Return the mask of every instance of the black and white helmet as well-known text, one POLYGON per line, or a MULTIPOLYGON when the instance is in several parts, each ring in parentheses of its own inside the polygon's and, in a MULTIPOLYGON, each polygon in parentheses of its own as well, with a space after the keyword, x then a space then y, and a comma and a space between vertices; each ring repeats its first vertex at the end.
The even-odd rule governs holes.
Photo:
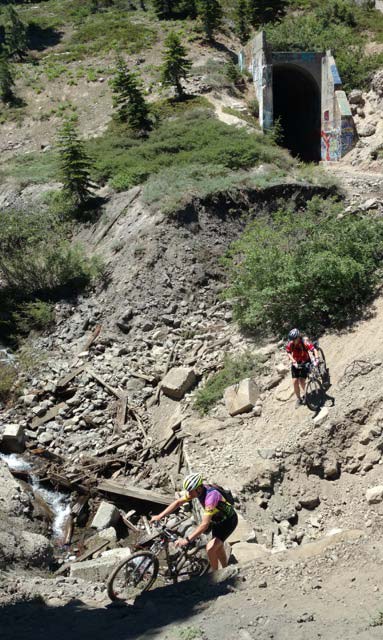
POLYGON ((203 477, 202 474, 198 473, 192 473, 185 477, 183 484, 183 488, 188 492, 189 492, 197 488, 202 485, 203 481, 203 477))
POLYGON ((300 337, 301 333, 300 333, 299 329, 295 328, 291 330, 288 335, 289 340, 294 340, 300 337))

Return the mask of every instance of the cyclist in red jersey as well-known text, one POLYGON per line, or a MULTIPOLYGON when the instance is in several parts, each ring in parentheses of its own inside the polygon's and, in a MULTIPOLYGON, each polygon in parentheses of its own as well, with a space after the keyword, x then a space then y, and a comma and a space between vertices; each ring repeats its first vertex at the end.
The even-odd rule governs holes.
POLYGON ((171 503, 165 510, 151 518, 151 523, 157 522, 167 515, 172 513, 184 504, 194 499, 198 499, 203 509, 203 520, 189 536, 176 542, 176 546, 185 546, 203 533, 211 531, 212 538, 206 546, 207 553, 212 570, 217 570, 219 566, 226 567, 228 560, 224 546, 224 542, 234 530, 238 523, 238 516, 232 504, 222 494, 216 485, 210 485, 204 482, 203 477, 200 473, 192 473, 186 477, 183 484, 185 495, 171 503))
POLYGON ((308 375, 311 362, 316 365, 318 361, 318 354, 313 344, 309 340, 302 336, 300 331, 295 328, 290 331, 288 336, 289 340, 286 346, 286 351, 292 365, 291 369, 294 391, 297 398, 296 403, 296 408, 304 403, 305 397, 306 379, 308 375))

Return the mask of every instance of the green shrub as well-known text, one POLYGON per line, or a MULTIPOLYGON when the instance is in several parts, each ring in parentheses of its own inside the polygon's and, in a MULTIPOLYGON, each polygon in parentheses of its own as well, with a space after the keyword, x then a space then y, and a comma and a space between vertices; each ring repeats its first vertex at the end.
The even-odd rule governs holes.
POLYGON ((195 166, 216 165, 234 171, 241 169, 247 169, 261 162, 273 163, 282 168, 290 168, 294 162, 269 139, 249 133, 244 129, 237 129, 219 121, 206 110, 185 111, 181 116, 164 121, 144 140, 138 141, 122 130, 112 128, 101 138, 89 142, 90 153, 95 159, 95 180, 99 182, 111 181, 114 187, 123 190, 143 181, 146 177, 154 175, 174 167, 176 172, 183 170, 187 173, 194 172, 195 166))
POLYGON ((381 261, 383 254, 383 224, 381 220, 354 216, 338 217, 342 210, 342 205, 332 200, 323 200, 316 196, 301 210, 296 210, 292 205, 283 207, 269 217, 261 217, 250 223, 243 235, 232 247, 225 261, 228 268, 230 283, 226 297, 233 299, 235 315, 241 325, 253 331, 280 334, 292 326, 303 326, 312 333, 318 332, 328 325, 339 327, 356 317, 366 303, 371 300, 381 276, 381 261))
POLYGON ((54 304, 39 300, 36 301, 25 303, 20 306, 17 312, 14 312, 13 316, 15 321, 18 333, 23 334, 27 334, 32 330, 43 332, 52 327, 55 321, 54 310, 54 304))
POLYGON ((102 266, 98 257, 87 258, 81 245, 71 245, 67 239, 68 228, 62 224, 58 217, 42 210, 36 213, 22 213, 15 211, 0 212, 0 274, 5 285, 16 292, 17 296, 27 300, 32 296, 66 288, 76 290, 86 287, 102 273, 102 266))
POLYGON ((222 398, 225 388, 239 382, 243 379, 248 377, 252 377, 260 373, 265 368, 259 359, 250 352, 246 352, 240 356, 236 357, 225 355, 223 366, 222 370, 214 374, 208 379, 203 387, 198 390, 195 399, 195 408, 202 414, 206 413, 222 398))
POLYGON ((11 398, 12 388, 16 380, 17 376, 17 372, 14 366, 10 364, 4 362, 0 362, 0 402, 5 403, 11 398))

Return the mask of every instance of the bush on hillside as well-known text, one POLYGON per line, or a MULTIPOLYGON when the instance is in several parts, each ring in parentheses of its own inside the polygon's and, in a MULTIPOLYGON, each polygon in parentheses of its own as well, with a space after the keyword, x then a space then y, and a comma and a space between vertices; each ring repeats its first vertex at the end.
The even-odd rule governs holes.
POLYGON ((13 386, 17 378, 17 372, 14 366, 10 364, 4 362, 0 362, 0 403, 4 404, 8 401, 11 396, 13 386))
POLYGON ((37 300, 32 302, 23 303, 13 315, 17 329, 19 334, 28 334, 31 330, 35 330, 41 332, 48 330, 54 325, 55 320, 54 309, 54 304, 40 300, 37 300))
POLYGON ((66 238, 67 230, 58 218, 45 212, 31 213, 27 214, 16 211, 1 211, 0 216, 1 221, 0 240, 0 275, 5 285, 13 291, 16 298, 26 300, 35 295, 66 289, 71 292, 82 289, 101 273, 102 269, 101 263, 97 257, 87 258, 81 245, 72 246, 66 238))
POLYGON ((202 388, 198 390, 195 399, 195 407, 201 414, 205 414, 222 398, 225 388, 239 382, 243 379, 257 375, 265 368, 260 360, 250 352, 246 352, 236 357, 225 355, 224 362, 222 370, 212 375, 206 382, 202 388))
POLYGON ((381 277, 381 262, 383 255, 383 221, 355 216, 338 217, 343 205, 331 200, 323 200, 315 196, 303 210, 296 211, 293 205, 283 207, 269 217, 263 216, 251 222, 241 238, 234 243, 225 261, 228 269, 230 282, 227 297, 233 300, 235 316, 243 327, 259 333, 284 333, 290 326, 303 326, 309 331, 315 333, 328 326, 338 327, 353 319, 374 294, 376 285, 381 277))
POLYGON ((279 167, 288 169, 294 162, 268 138, 251 134, 243 128, 235 128, 219 121, 206 110, 194 110, 163 122, 144 141, 138 141, 113 128, 102 137, 90 142, 92 156, 95 157, 96 180, 102 182, 110 181, 114 188, 124 190, 142 182, 149 177, 174 167, 177 171, 189 171, 190 165, 217 165, 230 170, 249 169, 261 162, 272 163, 279 167))

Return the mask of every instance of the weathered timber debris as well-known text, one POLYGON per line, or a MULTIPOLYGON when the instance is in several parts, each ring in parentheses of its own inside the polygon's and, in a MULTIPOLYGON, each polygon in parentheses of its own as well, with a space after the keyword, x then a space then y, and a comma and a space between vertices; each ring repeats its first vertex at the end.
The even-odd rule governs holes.
POLYGON ((166 506, 170 504, 173 500, 173 496, 166 495, 156 492, 143 489, 133 485, 124 485, 111 480, 104 480, 97 485, 97 490, 103 492, 115 494, 123 497, 127 497, 148 502, 152 502, 166 506))

